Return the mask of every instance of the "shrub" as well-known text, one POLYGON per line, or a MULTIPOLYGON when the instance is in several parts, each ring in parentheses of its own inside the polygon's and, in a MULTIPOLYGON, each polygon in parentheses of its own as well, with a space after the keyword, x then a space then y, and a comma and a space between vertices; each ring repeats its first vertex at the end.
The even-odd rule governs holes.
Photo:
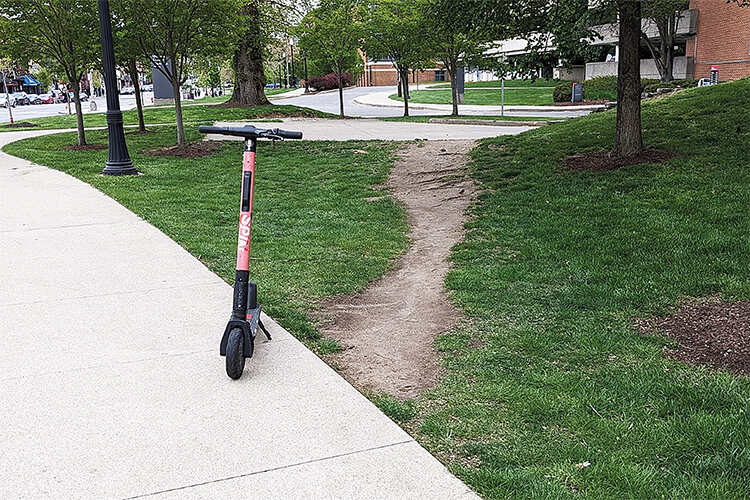
POLYGON ((563 80, 556 84, 553 93, 553 102, 571 102, 572 90, 573 81, 568 81, 563 80))
MULTIPOLYGON (((319 91, 326 90, 330 90, 338 88, 338 79, 336 73, 330 73, 326 75, 310 77, 309 82, 310 86, 319 91)), ((342 82, 344 87, 352 85, 353 81, 352 75, 348 73, 342 73, 342 82)))

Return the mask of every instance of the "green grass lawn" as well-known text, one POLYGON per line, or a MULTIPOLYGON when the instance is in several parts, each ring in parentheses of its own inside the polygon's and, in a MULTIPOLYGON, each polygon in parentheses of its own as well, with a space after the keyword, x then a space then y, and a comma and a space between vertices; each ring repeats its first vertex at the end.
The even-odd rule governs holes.
MULTIPOLYGON (((320 298, 359 290, 372 280, 382 275, 391 262, 407 246, 405 217, 402 208, 388 198, 371 202, 364 199, 382 194, 372 187, 384 183, 393 164, 395 145, 383 142, 287 142, 273 144, 266 142, 259 143, 250 276, 259 283, 259 296, 268 314, 309 344, 323 352, 336 347, 331 341, 322 341, 306 314, 320 298)), ((144 175, 116 178, 99 176, 107 157, 107 151, 61 152, 62 146, 75 143, 75 134, 67 133, 23 140, 6 146, 6 152, 58 169, 93 185, 157 227, 183 246, 229 283, 233 283, 235 258, 242 141, 227 142, 218 153, 200 159, 182 159, 148 156, 143 150, 174 144, 175 127, 159 127, 151 134, 127 134, 128 145, 135 164, 144 175)), ((90 131, 90 143, 106 143, 106 131, 90 131)), ((200 137, 195 126, 185 130, 190 141, 197 141, 200 137)))
POLYGON ((670 313, 683 298, 719 295, 723 300, 750 299, 750 105, 750 80, 708 88, 688 90, 672 97, 644 103, 645 144, 679 153, 680 157, 662 165, 640 165, 602 173, 565 172, 561 161, 567 154, 610 149, 613 145, 615 113, 606 112, 513 136, 482 141, 474 153, 472 169, 481 191, 465 241, 453 250, 454 268, 446 280, 454 299, 469 318, 460 326, 437 340, 446 371, 440 387, 408 405, 380 405, 400 418, 423 445, 443 459, 452 471, 487 498, 749 498, 750 494, 750 379, 667 360, 661 350, 671 342, 660 336, 642 336, 633 326, 632 319, 670 313))
MULTIPOLYGON (((559 80, 542 79, 530 80, 513 80, 509 79, 505 81, 505 88, 531 87, 548 88, 554 88, 557 83, 559 83, 559 80)), ((480 87, 495 87, 500 88, 502 85, 501 80, 490 80, 492 81, 469 82, 465 82, 465 88, 480 87)), ((450 88, 450 83, 445 83, 443 84, 435 85, 435 88, 450 88)))
MULTIPOLYGON (((542 88, 520 87, 505 90, 505 105, 553 105, 553 88, 542 88)), ((412 90, 410 102, 433 104, 451 104, 451 90, 412 90)), ((475 90, 467 89, 465 93, 465 105, 501 105, 501 92, 497 90, 475 90)), ((388 97, 395 100, 403 101, 394 94, 388 97)))
MULTIPOLYGON (((217 105, 208 105, 204 102, 196 101, 187 103, 183 107, 183 119, 185 124, 215 121, 247 120, 259 118, 296 117, 328 117, 335 118, 338 116, 302 107, 287 105, 275 105, 255 106, 243 108, 228 108, 217 105)), ((76 129, 76 115, 58 115, 22 121, 38 124, 35 128, 30 126, 29 130, 50 129, 76 129)), ((146 106, 144 110, 144 117, 146 124, 156 124, 175 123, 175 111, 173 106, 155 107, 146 106)), ((98 113, 84 114, 84 126, 89 127, 99 127, 106 126, 106 115, 102 112, 98 113)), ((123 111, 123 118, 125 126, 138 124, 137 113, 135 109, 123 111)), ((6 125, 0 125, 0 131, 18 131, 24 128, 11 128, 6 125)))
POLYGON ((397 117, 383 117, 378 119, 384 121, 407 122, 428 123, 431 118, 465 120, 469 119, 474 120, 499 121, 560 121, 567 118, 551 117, 537 117, 511 116, 471 115, 463 115, 459 116, 445 115, 439 115, 431 116, 420 115, 405 117, 401 116, 397 117))

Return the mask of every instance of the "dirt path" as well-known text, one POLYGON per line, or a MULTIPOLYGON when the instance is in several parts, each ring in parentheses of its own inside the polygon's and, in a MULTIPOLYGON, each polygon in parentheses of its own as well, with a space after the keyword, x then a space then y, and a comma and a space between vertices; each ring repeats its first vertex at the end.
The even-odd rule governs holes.
POLYGON ((455 323, 459 313, 448 300, 443 280, 449 268, 448 259, 451 247, 460 241, 464 232, 465 211, 472 199, 474 187, 465 170, 467 155, 473 146, 473 141, 430 141, 410 145, 402 150, 388 181, 389 191, 406 206, 412 245, 389 273, 359 294, 336 298, 324 304, 321 329, 325 335, 335 338, 344 350, 330 359, 349 381, 359 388, 385 392, 402 399, 416 396, 420 391, 435 384, 439 373, 439 359, 434 347, 434 340, 437 335, 450 329, 455 323))

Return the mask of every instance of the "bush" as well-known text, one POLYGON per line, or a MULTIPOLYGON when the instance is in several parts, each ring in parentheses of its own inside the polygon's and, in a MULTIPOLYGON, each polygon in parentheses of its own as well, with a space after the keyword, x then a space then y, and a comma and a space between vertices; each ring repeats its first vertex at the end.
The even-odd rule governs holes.
MULTIPOLYGON (((310 77, 309 82, 310 86, 319 91, 330 90, 338 88, 338 79, 336 73, 330 73, 326 75, 310 77)), ((344 87, 352 85, 353 81, 352 75, 348 73, 342 73, 342 82, 344 87)))
POLYGON ((573 81, 568 81, 563 80, 556 84, 553 93, 553 101, 557 103, 562 102, 570 102, 572 95, 572 89, 573 81))

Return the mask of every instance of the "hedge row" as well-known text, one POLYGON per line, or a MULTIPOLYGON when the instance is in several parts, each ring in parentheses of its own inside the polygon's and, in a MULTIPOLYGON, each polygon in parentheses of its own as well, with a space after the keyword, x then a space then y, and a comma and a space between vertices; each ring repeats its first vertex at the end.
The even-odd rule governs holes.
MULTIPOLYGON (((336 73, 330 73, 326 75, 310 77, 309 82, 310 86, 319 91, 330 90, 338 88, 338 79, 336 73)), ((352 75, 348 73, 342 73, 342 82, 344 87, 352 85, 353 81, 352 75)))

